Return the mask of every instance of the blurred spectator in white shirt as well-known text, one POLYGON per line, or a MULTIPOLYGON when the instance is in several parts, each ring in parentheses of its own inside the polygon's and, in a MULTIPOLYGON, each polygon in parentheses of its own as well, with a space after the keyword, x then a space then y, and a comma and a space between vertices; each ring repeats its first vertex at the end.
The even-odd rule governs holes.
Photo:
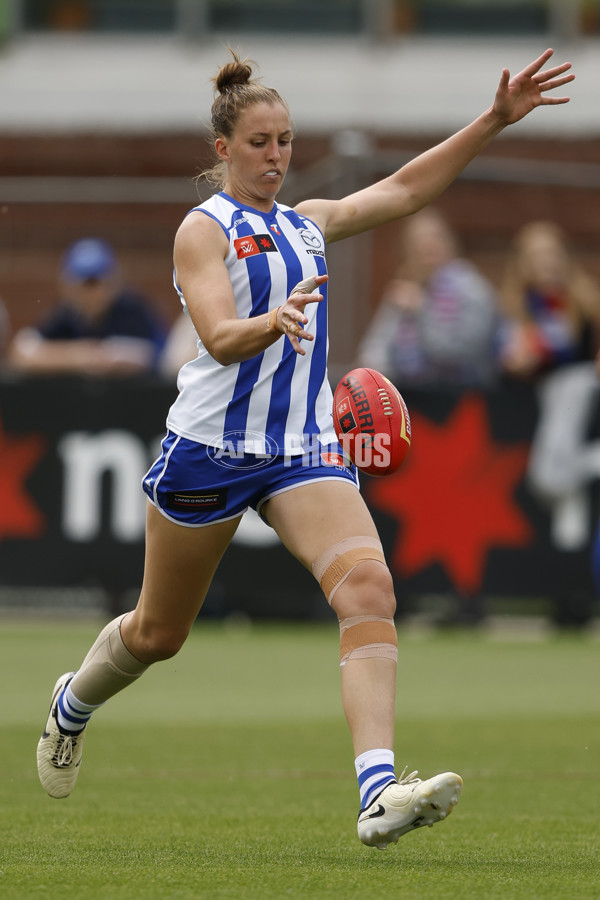
POLYGON ((494 289, 473 264, 460 256, 456 237, 439 212, 429 207, 405 221, 401 236, 399 263, 396 273, 385 289, 378 308, 359 348, 358 365, 375 368, 400 385, 438 386, 443 385, 484 386, 490 383, 497 372, 495 344, 498 326, 498 306, 494 289))
POLYGON ((187 312, 182 311, 175 320, 168 335, 160 360, 160 371, 166 378, 176 378, 182 366, 198 355, 198 336, 190 317, 187 312))

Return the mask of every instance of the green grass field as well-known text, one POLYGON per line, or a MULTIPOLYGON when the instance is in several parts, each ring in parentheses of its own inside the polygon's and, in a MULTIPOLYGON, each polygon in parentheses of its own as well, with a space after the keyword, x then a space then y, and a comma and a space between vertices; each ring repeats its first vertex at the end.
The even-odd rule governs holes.
POLYGON ((183 898, 459 898, 463 900, 600 898, 600 641, 590 636, 559 636, 533 642, 468 633, 401 636, 396 761, 427 776, 450 768, 464 775, 462 800, 448 821, 410 834, 384 852, 362 846, 355 832, 358 798, 351 747, 339 700, 336 627, 325 625, 231 627, 209 624, 197 628, 178 657, 151 669, 142 680, 100 710, 89 727, 80 782, 69 800, 48 799, 37 781, 35 750, 54 680, 62 671, 76 667, 98 630, 95 624, 62 624, 0 622, 0 673, 2 681, 0 816, 0 896, 5 900, 29 898, 183 898))

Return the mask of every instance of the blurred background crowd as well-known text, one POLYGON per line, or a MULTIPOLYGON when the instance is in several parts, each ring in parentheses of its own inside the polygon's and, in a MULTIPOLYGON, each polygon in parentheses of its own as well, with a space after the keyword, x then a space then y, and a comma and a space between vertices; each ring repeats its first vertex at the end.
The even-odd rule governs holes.
MULTIPOLYGON (((209 193, 194 177, 211 161, 206 124, 211 98, 210 80, 230 43, 258 61, 266 83, 274 84, 288 100, 297 126, 293 163, 281 201, 291 205, 307 196, 341 196, 383 175, 464 124, 489 104, 503 65, 515 71, 548 46, 574 63, 577 74, 568 108, 540 110, 492 145, 430 209, 329 251, 332 381, 357 364, 380 369, 405 392, 501 391, 510 384, 530 385, 540 409, 560 410, 560 419, 532 438, 529 477, 535 496, 551 503, 584 487, 589 497, 598 474, 590 452, 574 475, 567 432, 586 442, 596 424, 596 359, 600 345, 600 118, 596 90, 600 69, 600 0, 285 0, 5 0, 0 5, 0 353, 3 390, 20 380, 52 376, 106 379, 155 377, 173 385, 179 367, 196 353, 196 336, 172 289, 172 242, 184 213, 209 193)), ((600 549, 591 547, 589 569, 600 577, 600 549)))
MULTIPOLYGON (((495 283, 464 255, 458 236, 436 207, 429 207, 402 223, 393 274, 375 302, 372 317, 356 350, 355 364, 375 368, 387 375, 399 388, 489 387, 501 378, 534 380, 556 368, 574 363, 593 362, 600 347, 600 284, 581 264, 563 227, 551 220, 535 220, 518 227, 507 249, 499 281, 495 283)), ((85 236, 64 250, 54 282, 47 284, 44 316, 13 331, 9 306, 0 307, 4 370, 40 375, 120 376, 156 373, 172 378, 196 353, 196 335, 190 319, 182 312, 168 319, 163 316, 167 298, 161 303, 128 283, 114 248, 102 238, 85 236)))

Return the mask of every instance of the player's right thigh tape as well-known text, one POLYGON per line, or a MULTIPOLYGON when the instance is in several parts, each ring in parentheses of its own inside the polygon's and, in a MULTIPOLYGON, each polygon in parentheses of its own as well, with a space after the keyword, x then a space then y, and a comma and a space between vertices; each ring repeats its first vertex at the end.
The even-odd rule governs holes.
POLYGON ((126 647, 121 636, 120 626, 126 613, 111 622, 103 629, 71 682, 71 688, 76 698, 89 705, 100 705, 138 678, 149 666, 135 658, 126 647))

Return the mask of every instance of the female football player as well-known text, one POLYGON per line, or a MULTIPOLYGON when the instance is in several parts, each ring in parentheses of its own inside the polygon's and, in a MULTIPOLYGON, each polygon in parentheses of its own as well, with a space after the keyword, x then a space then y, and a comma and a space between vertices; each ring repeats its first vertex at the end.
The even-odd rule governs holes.
POLYGON ((548 50, 513 78, 505 68, 492 105, 468 126, 385 179, 341 200, 308 199, 292 209, 275 202, 290 163, 293 132, 288 106, 276 91, 254 80, 250 63, 234 56, 216 75, 212 124, 217 164, 207 175, 221 190, 188 214, 177 232, 174 249, 175 287, 198 333, 198 355, 179 372, 178 396, 169 413, 162 452, 143 482, 148 497, 146 566, 137 608, 105 626, 77 672, 62 674, 54 688, 49 719, 38 746, 38 769, 43 786, 52 797, 68 797, 78 776, 86 725, 94 710, 141 675, 152 664, 177 654, 195 621, 218 564, 248 506, 257 509, 293 555, 314 574, 339 620, 342 701, 353 743, 360 794, 359 839, 382 849, 407 831, 445 819, 460 797, 462 778, 449 772, 421 781, 416 772, 396 778, 393 748, 397 649, 393 585, 373 521, 358 490, 356 471, 344 461, 332 429, 332 397, 327 376, 326 245, 416 212, 436 198, 495 136, 539 106, 566 103, 568 98, 547 95, 573 79, 568 63, 544 69, 553 52, 548 50))

